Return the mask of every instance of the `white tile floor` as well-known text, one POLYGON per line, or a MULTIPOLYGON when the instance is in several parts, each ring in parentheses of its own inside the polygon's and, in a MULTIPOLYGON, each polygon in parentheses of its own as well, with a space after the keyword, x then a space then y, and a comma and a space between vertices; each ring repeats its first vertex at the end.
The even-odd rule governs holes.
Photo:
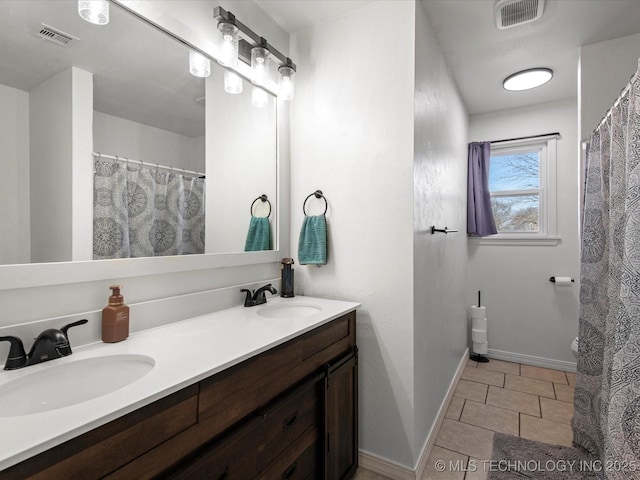
MULTIPOLYGON (((477 480, 486 479, 482 461, 491 459, 494 432, 501 432, 552 444, 571 445, 572 433, 570 424, 573 413, 573 392, 576 380, 573 373, 491 359, 487 364, 469 361, 457 386, 430 456, 423 480, 477 480), (436 464, 440 460, 444 461, 445 471, 437 471, 436 464)), ((354 478, 358 480, 386 480, 383 476, 359 468, 354 478)))

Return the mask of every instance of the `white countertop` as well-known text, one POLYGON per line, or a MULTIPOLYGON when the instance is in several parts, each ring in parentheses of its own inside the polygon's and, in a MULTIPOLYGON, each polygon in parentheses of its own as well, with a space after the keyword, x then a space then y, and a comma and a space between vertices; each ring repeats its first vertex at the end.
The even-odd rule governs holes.
POLYGON ((269 297, 266 305, 247 308, 240 306, 132 334, 126 341, 113 344, 97 343, 76 348, 70 356, 13 371, 0 370, 0 386, 19 378, 58 365, 88 358, 110 355, 134 354, 145 355, 154 359, 156 365, 144 377, 114 392, 71 406, 34 414, 0 418, 0 471, 166 396, 313 329, 359 307, 358 303, 299 296, 293 298, 269 297), (320 308, 319 312, 297 319, 265 318, 256 313, 263 306, 284 304, 312 305, 320 308))

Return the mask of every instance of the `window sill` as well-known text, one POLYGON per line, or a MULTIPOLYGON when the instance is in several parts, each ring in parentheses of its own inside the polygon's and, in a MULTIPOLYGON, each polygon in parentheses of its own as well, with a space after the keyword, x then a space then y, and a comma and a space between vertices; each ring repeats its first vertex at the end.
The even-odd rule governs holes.
POLYGON ((498 235, 494 235, 486 237, 468 237, 470 244, 482 245, 521 246, 554 246, 560 243, 562 239, 559 237, 543 236, 520 236, 498 235))

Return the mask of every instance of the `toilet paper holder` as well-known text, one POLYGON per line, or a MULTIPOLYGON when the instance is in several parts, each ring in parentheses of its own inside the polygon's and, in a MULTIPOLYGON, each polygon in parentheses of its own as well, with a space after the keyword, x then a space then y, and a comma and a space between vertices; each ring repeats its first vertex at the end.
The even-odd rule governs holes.
POLYGON ((449 233, 455 233, 459 231, 458 229, 449 229, 449 228, 445 226, 444 229, 440 229, 435 227, 437 226, 432 226, 431 229, 431 234, 435 234, 437 232, 448 234, 449 233))
MULTIPOLYGON (((556 276, 553 276, 549 278, 549 281, 553 283, 557 282, 556 281, 556 276)), ((572 283, 575 282, 574 278, 570 278, 570 280, 572 283)))

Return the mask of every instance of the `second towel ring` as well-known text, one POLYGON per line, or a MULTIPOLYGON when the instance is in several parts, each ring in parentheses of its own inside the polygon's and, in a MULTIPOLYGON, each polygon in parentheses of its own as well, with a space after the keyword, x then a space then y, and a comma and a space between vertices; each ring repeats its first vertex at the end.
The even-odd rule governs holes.
POLYGON ((266 217, 269 218, 272 210, 272 207, 270 202, 266 194, 263 194, 256 198, 252 203, 250 207, 250 212, 252 216, 254 216, 253 209, 254 206, 257 201, 260 200, 269 204, 269 211, 266 217))
POLYGON ((307 215, 305 208, 307 201, 313 196, 314 196, 318 199, 322 198, 324 200, 325 204, 325 209, 322 215, 326 214, 328 207, 328 203, 325 196, 323 194, 321 190, 316 190, 316 191, 308 195, 305 199, 303 203, 303 212, 306 217, 307 215))

